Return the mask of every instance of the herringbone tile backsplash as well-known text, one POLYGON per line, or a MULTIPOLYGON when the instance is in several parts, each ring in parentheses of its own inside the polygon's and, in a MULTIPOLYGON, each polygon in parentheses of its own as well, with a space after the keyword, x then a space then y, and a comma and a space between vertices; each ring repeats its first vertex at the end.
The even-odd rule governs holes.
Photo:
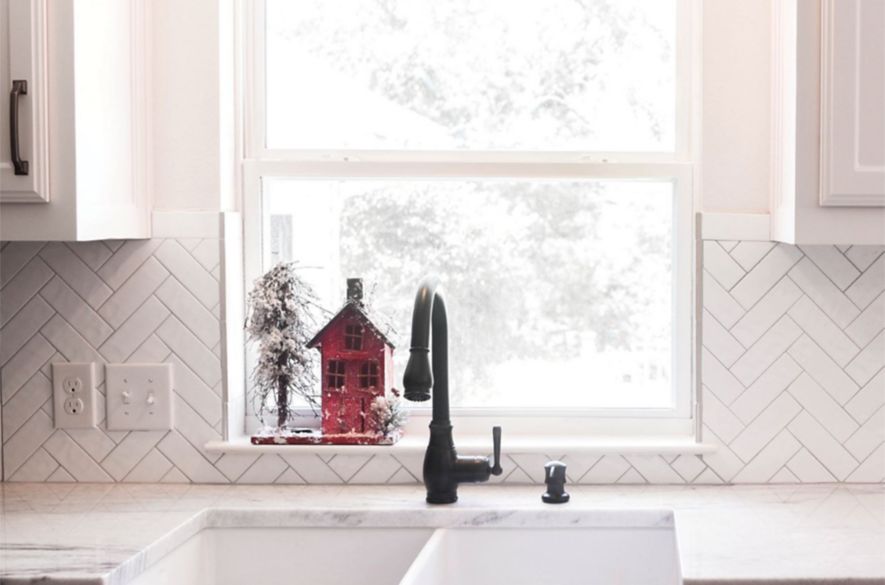
MULTIPOLYGON (((204 443, 221 437, 222 415, 219 239, 156 239, 79 243, 7 243, 0 250, 0 384, 4 479, 11 481, 318 483, 415 483, 419 479, 422 455, 277 455, 207 454, 204 443), (111 432, 102 424, 95 430, 53 430, 50 369, 52 361, 172 361, 176 379, 175 430, 167 432, 111 432)), ((574 483, 885 482, 885 256, 882 248, 829 246, 800 248, 766 242, 704 242, 702 341, 702 412, 704 440, 719 444, 717 452, 706 456, 508 454, 506 483, 543 482, 542 464, 549 458, 565 458, 574 483)), ((103 368, 97 368, 100 395, 104 393, 103 368)))

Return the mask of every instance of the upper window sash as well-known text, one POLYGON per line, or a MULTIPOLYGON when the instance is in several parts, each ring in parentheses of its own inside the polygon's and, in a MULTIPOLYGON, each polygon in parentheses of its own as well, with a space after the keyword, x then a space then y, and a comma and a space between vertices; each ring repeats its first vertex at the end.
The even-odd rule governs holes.
POLYGON ((624 151, 568 150, 419 150, 299 149, 267 148, 265 33, 265 0, 253 0, 242 5, 244 67, 241 74, 244 118, 242 128, 243 157, 247 159, 328 162, 360 162, 369 163, 396 160, 407 162, 423 162, 436 161, 492 163, 501 162, 522 163, 526 162, 577 163, 691 162, 695 125, 692 105, 695 95, 697 68, 694 0, 676 0, 675 119, 674 139, 675 147, 672 151, 652 151, 648 152, 624 151))

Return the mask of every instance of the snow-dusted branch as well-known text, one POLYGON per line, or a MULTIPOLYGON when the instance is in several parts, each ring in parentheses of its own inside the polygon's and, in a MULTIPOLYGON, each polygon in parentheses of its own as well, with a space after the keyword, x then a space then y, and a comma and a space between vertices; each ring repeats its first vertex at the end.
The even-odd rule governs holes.
POLYGON ((292 408, 292 398, 298 396, 308 401, 312 407, 316 406, 315 390, 317 382, 315 372, 315 356, 306 346, 315 323, 312 314, 312 308, 317 306, 316 297, 309 285, 296 273, 296 266, 292 263, 279 263, 256 281, 248 297, 249 311, 246 328, 250 340, 257 343, 259 352, 258 362, 253 372, 254 387, 252 400, 257 416, 263 421, 268 414, 276 414, 277 431, 285 430, 292 408))

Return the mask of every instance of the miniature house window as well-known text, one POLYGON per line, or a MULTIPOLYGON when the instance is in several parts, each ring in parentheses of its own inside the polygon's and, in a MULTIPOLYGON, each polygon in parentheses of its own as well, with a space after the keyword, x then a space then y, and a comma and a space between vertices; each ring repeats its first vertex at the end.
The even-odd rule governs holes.
POLYGON ((345 345, 345 349, 352 350, 362 350, 363 332, 363 326, 356 324, 346 325, 344 339, 345 345))
POLYGON ((330 360, 327 367, 328 369, 327 383, 329 388, 339 388, 345 385, 345 362, 338 360, 330 360))
POLYGON ((369 388, 377 386, 378 382, 378 363, 375 361, 368 361, 361 365, 358 377, 360 388, 369 388))

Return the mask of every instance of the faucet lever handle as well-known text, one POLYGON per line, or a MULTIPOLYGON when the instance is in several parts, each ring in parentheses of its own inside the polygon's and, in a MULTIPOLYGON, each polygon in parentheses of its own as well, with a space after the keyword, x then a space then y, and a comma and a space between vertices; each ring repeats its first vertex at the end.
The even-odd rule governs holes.
POLYGON ((490 470, 490 474, 497 476, 502 474, 503 470, 500 463, 501 459, 501 438, 502 430, 500 426, 493 426, 493 464, 490 470))

